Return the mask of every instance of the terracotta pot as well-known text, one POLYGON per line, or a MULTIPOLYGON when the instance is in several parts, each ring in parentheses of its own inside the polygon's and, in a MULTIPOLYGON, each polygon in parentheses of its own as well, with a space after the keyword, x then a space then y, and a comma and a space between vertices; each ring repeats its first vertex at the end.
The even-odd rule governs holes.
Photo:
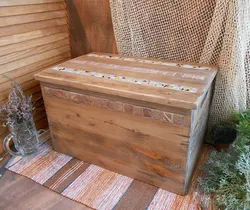
POLYGON ((219 152, 228 150, 230 148, 231 144, 226 144, 218 143, 213 146, 215 147, 218 152, 219 150, 219 152))

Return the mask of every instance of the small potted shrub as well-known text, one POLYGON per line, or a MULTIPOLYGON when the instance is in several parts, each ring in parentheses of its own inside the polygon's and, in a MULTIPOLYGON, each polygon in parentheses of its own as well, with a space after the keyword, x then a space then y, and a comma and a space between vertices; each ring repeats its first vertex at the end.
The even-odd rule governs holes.
POLYGON ((230 146, 235 140, 237 136, 237 132, 234 126, 230 124, 224 123, 219 123, 221 124, 216 124, 212 129, 211 133, 211 137, 214 142, 215 146, 215 148, 219 151, 227 150, 230 146))

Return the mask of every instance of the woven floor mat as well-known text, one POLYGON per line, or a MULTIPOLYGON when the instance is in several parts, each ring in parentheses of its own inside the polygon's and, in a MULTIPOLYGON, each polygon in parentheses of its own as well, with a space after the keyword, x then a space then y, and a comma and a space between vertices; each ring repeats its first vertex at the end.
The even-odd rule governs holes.
MULTIPOLYGON (((92 164, 87 163, 52 150, 50 143, 46 142, 41 147, 39 152, 32 156, 24 158, 17 157, 12 159, 6 167, 9 170, 29 178, 38 183, 66 197, 84 204, 94 209, 109 210, 109 209, 138 210, 144 209, 161 210, 192 210, 199 209, 197 201, 193 192, 186 196, 180 196, 156 187, 130 178, 92 164)), ((207 149, 205 149, 204 155, 200 159, 200 163, 207 153, 207 149)), ((197 180, 198 172, 194 173, 194 180, 197 180)), ((196 183, 192 181, 191 189, 194 189, 196 183)))

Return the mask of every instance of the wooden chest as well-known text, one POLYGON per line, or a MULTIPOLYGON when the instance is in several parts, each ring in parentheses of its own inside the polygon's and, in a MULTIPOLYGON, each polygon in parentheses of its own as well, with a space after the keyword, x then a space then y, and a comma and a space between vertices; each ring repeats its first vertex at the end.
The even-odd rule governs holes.
POLYGON ((211 93, 211 85, 217 71, 216 67, 176 63, 163 60, 131 57, 122 57, 117 55, 92 53, 65 62, 36 74, 35 79, 40 80, 53 141, 53 146, 55 150, 125 175, 182 195, 186 193, 205 133, 211 93))

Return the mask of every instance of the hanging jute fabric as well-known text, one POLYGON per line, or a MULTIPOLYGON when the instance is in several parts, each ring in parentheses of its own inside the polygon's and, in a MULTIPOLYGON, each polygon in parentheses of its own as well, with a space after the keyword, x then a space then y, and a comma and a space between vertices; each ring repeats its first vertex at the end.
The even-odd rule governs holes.
POLYGON ((118 50, 120 54, 147 57, 165 58, 171 60, 187 61, 218 65, 220 69, 217 76, 215 84, 214 94, 211 107, 209 121, 210 126, 219 121, 230 119, 233 110, 238 111, 244 110, 250 103, 250 0, 188 0, 180 1, 172 0, 168 1, 152 0, 142 0, 138 1, 130 0, 110 0, 113 23, 118 50))

